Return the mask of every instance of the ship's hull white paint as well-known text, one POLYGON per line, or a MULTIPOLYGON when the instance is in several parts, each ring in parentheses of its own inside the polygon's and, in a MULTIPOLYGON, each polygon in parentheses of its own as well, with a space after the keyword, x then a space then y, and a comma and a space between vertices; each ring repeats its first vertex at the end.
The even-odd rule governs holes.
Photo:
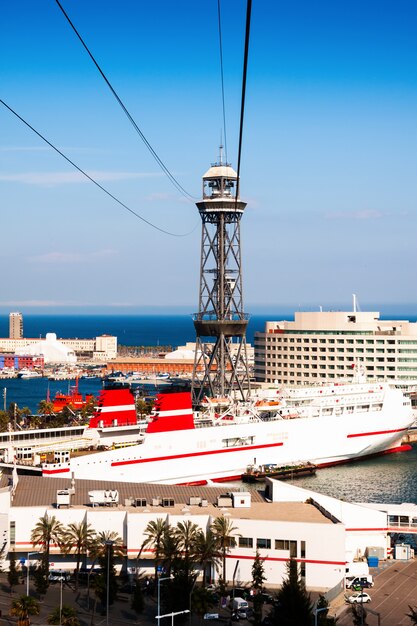
POLYGON ((397 390, 384 398, 383 409, 378 411, 357 412, 350 414, 298 418, 212 426, 171 432, 147 433, 142 444, 121 449, 95 453, 72 459, 70 465, 58 464, 49 467, 50 476, 71 476, 71 471, 79 478, 92 478, 118 481, 181 484, 203 482, 207 480, 224 480, 240 476, 250 464, 260 465, 271 463, 282 465, 302 461, 310 461, 317 465, 333 464, 380 453, 398 447, 412 419, 410 407, 401 403, 397 390), (234 447, 226 447, 226 440, 235 443, 234 447))

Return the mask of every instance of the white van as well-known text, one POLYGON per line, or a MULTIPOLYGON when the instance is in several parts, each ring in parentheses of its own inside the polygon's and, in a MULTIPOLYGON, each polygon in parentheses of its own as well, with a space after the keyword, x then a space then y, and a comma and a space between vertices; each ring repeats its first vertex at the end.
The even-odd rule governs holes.
POLYGON ((247 611, 249 608, 248 602, 242 598, 238 597, 234 597, 232 607, 233 611, 247 611))

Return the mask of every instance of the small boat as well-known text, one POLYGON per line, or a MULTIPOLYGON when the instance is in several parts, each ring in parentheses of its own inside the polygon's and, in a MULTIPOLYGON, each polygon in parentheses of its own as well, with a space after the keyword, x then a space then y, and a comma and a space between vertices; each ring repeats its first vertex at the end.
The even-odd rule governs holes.
POLYGON ((18 374, 18 378, 26 380, 29 379, 40 378, 44 375, 42 373, 38 371, 25 368, 23 368, 18 374))
POLYGON ((86 406, 90 401, 94 399, 94 394, 87 394, 84 399, 82 395, 78 389, 78 378, 76 378, 76 382, 75 386, 71 387, 68 394, 64 394, 60 392, 57 392, 52 402, 53 406, 53 412, 58 413, 62 411, 64 407, 68 407, 73 410, 79 410, 86 406))
POLYGON ((268 464, 257 467, 255 466, 248 466, 246 472, 241 477, 242 481, 247 482, 261 482, 265 481, 266 477, 274 477, 282 480, 305 476, 314 475, 317 469, 317 466, 309 462, 301 463, 301 464, 280 466, 273 464, 268 464))

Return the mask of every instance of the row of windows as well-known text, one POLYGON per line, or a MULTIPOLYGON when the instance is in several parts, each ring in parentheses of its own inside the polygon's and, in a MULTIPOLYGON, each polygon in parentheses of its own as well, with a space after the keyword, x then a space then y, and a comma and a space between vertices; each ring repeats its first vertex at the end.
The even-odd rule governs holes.
MULTIPOLYGON (((335 339, 330 338, 326 339, 310 337, 298 338, 272 335, 267 333, 265 336, 267 343, 302 343, 306 344, 310 343, 315 344, 319 343, 322 344, 332 344, 336 343, 341 344, 351 344, 361 345, 365 344, 370 345, 377 345, 381 346, 386 345, 412 345, 417 346, 417 340, 384 339, 348 339, 339 338, 335 339)), ((327 334, 337 335, 337 332, 330 332, 327 334)), ((314 331, 315 336, 321 333, 318 331, 314 331)), ((257 339, 262 339, 265 337, 258 336, 257 339)), ((291 335, 296 333, 296 331, 291 331, 291 335)), ((306 334, 312 334, 311 331, 306 334)))
MULTIPOLYGON (((274 546, 275 550, 284 550, 290 552, 290 556, 295 558, 298 556, 297 552, 297 541, 293 540, 275 539, 274 542, 274 546)), ((272 542, 270 538, 256 538, 256 548, 261 549, 271 549, 272 542)), ((251 537, 239 537, 239 548, 254 548, 254 539, 251 537)), ((300 541, 300 551, 299 558, 305 558, 306 554, 306 541, 300 541)))

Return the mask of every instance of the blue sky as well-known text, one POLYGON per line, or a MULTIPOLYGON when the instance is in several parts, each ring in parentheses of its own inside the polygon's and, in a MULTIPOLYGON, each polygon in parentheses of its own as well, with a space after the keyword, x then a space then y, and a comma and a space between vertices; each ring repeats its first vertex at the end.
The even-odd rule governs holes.
MULTIPOLYGON (((241 176, 241 195, 248 203, 242 222, 244 290, 247 311, 351 306, 351 293, 356 293, 363 308, 381 308, 386 304, 416 303, 414 276, 417 265, 417 199, 415 174, 417 163, 417 48, 415 34, 416 2, 253 1, 253 7, 241 176)), ((150 305, 193 312, 197 308, 201 227, 197 208, 176 191, 140 141, 53 0, 5 0, 0 6, 1 98, 66 154, 127 205, 163 229, 190 236, 171 237, 154 230, 122 209, 44 144, 4 108, 0 107, 1 280, 0 311, 56 311, 101 309, 132 313, 150 305)), ((163 161, 192 196, 200 197, 202 176, 217 155, 222 126, 217 1, 62 0, 62 3, 135 120, 163 161)), ((236 168, 245 13, 245 2, 222 0, 228 158, 236 168)))

